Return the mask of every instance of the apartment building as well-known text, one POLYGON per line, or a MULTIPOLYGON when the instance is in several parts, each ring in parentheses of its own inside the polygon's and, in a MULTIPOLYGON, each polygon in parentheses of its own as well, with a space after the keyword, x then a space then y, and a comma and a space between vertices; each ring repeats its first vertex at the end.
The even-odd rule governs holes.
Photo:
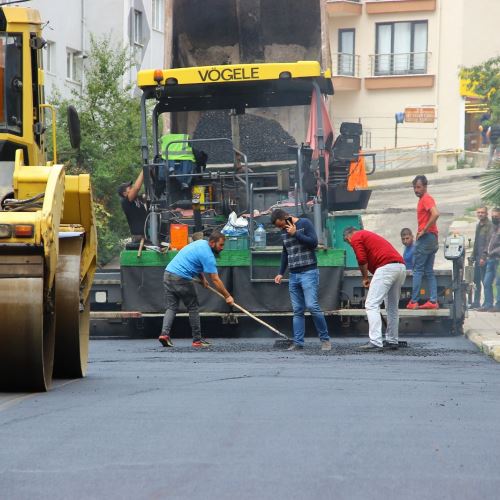
POLYGON ((28 5, 39 10, 42 19, 46 24, 43 31, 43 35, 47 42, 44 52, 45 84, 46 93, 49 99, 56 89, 62 96, 69 96, 72 90, 81 91, 85 78, 85 67, 89 52, 91 35, 96 37, 109 36, 117 46, 125 47, 136 63, 124 77, 124 84, 134 84, 138 69, 163 67, 164 55, 164 24, 165 0, 31 0, 28 5))
POLYGON ((407 113, 407 121, 398 125, 397 138, 398 147, 428 144, 438 150, 463 149, 468 132, 474 132, 481 106, 467 106, 471 97, 460 84, 459 67, 478 64, 491 57, 500 55, 500 39, 497 35, 498 20, 500 16, 500 0, 324 0, 327 17, 327 32, 335 92, 331 104, 335 125, 347 120, 362 121, 365 130, 364 145, 373 149, 395 147, 396 113, 407 113))

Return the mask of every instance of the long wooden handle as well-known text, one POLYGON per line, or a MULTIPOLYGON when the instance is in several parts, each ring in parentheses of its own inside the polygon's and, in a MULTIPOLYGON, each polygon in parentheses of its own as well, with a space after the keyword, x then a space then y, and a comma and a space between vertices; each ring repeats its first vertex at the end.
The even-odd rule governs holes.
MULTIPOLYGON (((234 302, 232 305, 238 309, 242 312, 261 324, 269 329, 281 337, 287 340, 291 340, 290 338, 272 326, 256 316, 241 306, 234 302)), ((225 296, 217 290, 209 285, 208 284, 208 289, 215 293, 225 300, 225 296)), ((201 281, 193 280, 199 284, 202 284, 201 281)))

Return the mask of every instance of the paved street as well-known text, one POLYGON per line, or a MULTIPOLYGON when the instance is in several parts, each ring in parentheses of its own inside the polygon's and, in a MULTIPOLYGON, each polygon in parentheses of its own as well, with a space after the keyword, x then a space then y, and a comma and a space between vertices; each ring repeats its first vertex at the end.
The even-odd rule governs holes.
POLYGON ((318 340, 308 337, 306 351, 295 354, 273 349, 274 338, 219 341, 209 352, 192 352, 187 339, 177 341, 175 350, 167 351, 152 340, 92 340, 88 379, 59 384, 47 394, 0 395, 0 497, 6 499, 154 498, 193 499, 358 499, 495 498, 500 490, 499 375, 500 366, 462 337, 432 339, 408 339, 410 347, 397 352, 357 353, 354 347, 364 339, 356 338, 335 340, 335 349, 329 354, 320 354, 318 340))

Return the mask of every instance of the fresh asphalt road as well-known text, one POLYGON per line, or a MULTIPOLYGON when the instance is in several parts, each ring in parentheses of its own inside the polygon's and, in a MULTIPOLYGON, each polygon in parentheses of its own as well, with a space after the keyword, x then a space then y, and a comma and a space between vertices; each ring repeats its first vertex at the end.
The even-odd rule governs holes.
POLYGON ((0 498, 5 499, 250 499, 456 499, 497 498, 500 490, 500 366, 463 338, 408 338, 410 347, 397 352, 359 353, 354 348, 363 338, 335 340, 332 353, 321 354, 318 340, 309 337, 304 352, 292 353, 272 349, 273 339, 223 340, 209 351, 193 352, 187 340, 176 341, 176 349, 168 351, 152 340, 92 340, 88 378, 59 384, 46 394, 0 396, 0 498))

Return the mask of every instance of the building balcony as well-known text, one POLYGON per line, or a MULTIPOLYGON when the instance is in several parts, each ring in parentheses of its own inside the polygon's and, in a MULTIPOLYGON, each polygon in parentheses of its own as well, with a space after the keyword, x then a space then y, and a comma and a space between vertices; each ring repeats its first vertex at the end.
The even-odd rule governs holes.
POLYGON ((370 56, 370 76, 365 78, 365 88, 369 90, 403 88, 424 88, 433 87, 435 76, 430 70, 430 58, 431 54, 428 52, 414 52, 410 53, 402 53, 378 54, 370 56))
POLYGON ((416 12, 435 11, 436 9, 436 0, 365 0, 365 6, 367 14, 383 14, 416 12))
POLYGON ((342 91, 356 91, 361 89, 361 78, 359 77, 360 57, 359 55, 344 53, 334 53, 332 56, 332 79, 335 92, 342 91))
POLYGON ((360 0, 326 0, 326 10, 329 16, 334 17, 340 17, 357 16, 361 15, 362 11, 362 5, 360 0))

